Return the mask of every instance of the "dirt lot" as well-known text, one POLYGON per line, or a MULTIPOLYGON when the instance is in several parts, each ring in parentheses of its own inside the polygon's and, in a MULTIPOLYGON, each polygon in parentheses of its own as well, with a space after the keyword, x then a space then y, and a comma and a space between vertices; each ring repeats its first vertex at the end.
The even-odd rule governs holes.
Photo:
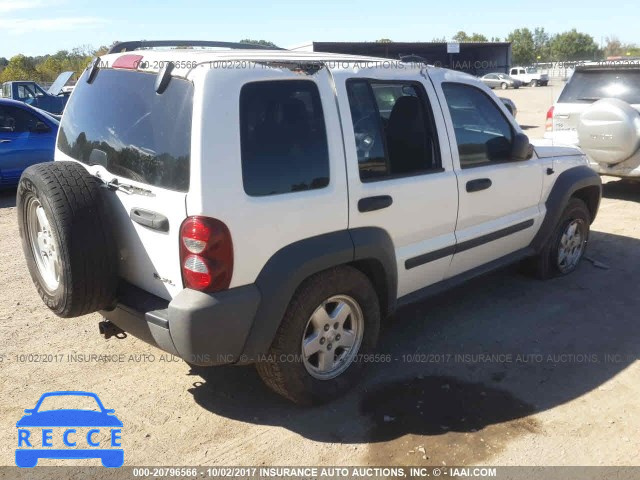
MULTIPOLYGON (((13 192, 0 193, 0 283, 3 287, 0 305, 0 346, 2 395, 0 401, 0 465, 13 465, 17 422, 25 408, 32 408, 42 392, 57 390, 86 390, 96 392, 124 423, 123 440, 127 465, 640 465, 640 354, 640 187, 608 179, 598 220, 594 222, 588 260, 571 276, 544 283, 522 276, 514 268, 500 271, 402 311, 383 332, 380 351, 391 355, 392 362, 373 365, 364 381, 351 394, 327 406, 310 409, 296 408, 264 388, 253 368, 196 369, 133 338, 103 340, 97 333, 98 314, 71 320, 59 320, 44 307, 32 285, 20 249, 13 192)), ((552 87, 505 92, 517 103, 523 125, 541 126, 553 96, 552 87)), ((99 465, 98 459, 77 464, 99 465)), ((41 465, 57 463, 42 459, 41 465)))

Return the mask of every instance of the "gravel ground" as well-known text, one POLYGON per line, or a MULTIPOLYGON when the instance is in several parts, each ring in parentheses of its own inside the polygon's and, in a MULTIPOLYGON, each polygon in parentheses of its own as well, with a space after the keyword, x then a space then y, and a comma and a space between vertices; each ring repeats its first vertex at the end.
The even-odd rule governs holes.
MULTIPOLYGON (((640 322, 640 186, 606 178, 603 204, 593 229, 588 258, 573 275, 545 282, 528 279, 512 268, 478 279, 440 296, 402 310, 383 332, 380 351, 390 355, 391 362, 372 365, 366 378, 351 394, 326 406, 309 409, 295 407, 264 388, 253 367, 194 368, 134 338, 104 340, 97 333, 98 314, 70 320, 57 319, 44 306, 31 283, 20 248, 13 191, 0 193, 0 283, 3 287, 0 308, 0 366, 2 390, 0 404, 0 465, 13 465, 17 422, 25 408, 32 408, 42 392, 57 390, 86 390, 98 393, 107 408, 113 408, 123 423, 125 465, 640 465, 638 444, 640 420, 640 322)), ((518 103, 520 122, 542 124, 552 87, 506 92, 518 103)), ((38 465, 75 464, 71 461, 42 460, 38 465)), ((98 460, 74 461, 79 465, 100 465, 98 460)))

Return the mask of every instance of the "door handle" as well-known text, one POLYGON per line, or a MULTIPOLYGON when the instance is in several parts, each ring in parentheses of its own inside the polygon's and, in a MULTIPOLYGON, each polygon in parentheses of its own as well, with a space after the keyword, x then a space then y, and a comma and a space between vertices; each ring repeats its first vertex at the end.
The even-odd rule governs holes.
POLYGON ((487 189, 491 187, 492 183, 491 179, 486 178, 476 179, 466 182, 466 192, 475 192, 487 189))
POLYGON ((10 143, 11 141, 12 140, 4 139, 0 139, 0 143, 10 143))
POLYGON ((130 217, 133 221, 149 228, 163 232, 169 232, 169 221, 167 217, 155 212, 135 207, 130 210, 130 217))
POLYGON ((379 196, 375 196, 363 198, 359 200, 358 204, 358 208, 359 212, 369 212, 383 209, 388 207, 392 205, 393 201, 392 197, 387 195, 383 195, 379 196))

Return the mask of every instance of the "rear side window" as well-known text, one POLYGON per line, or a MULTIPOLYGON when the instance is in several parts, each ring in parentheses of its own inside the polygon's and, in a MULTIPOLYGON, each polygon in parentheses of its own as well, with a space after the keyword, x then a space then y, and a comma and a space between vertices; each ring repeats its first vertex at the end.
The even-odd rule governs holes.
POLYGON ((631 104, 640 104, 640 69, 634 70, 596 70, 576 71, 566 85, 561 94, 558 101, 562 103, 592 103, 603 98, 616 98, 631 104))
POLYGON ((188 191, 189 181, 193 85, 185 80, 174 77, 161 95, 156 94, 154 86, 157 75, 146 73, 105 69, 99 71, 92 84, 86 83, 84 75, 78 82, 63 116, 58 139, 58 149, 73 158, 88 165, 99 164, 115 175, 142 182, 150 185, 178 191, 188 191))
POLYGON ((362 80, 351 80, 346 83, 358 158, 359 174, 361 181, 373 181, 431 172, 440 171, 440 161, 433 117, 430 111, 426 108, 425 95, 419 85, 413 82, 390 82, 362 80))
POLYGON ((468 85, 457 83, 443 83, 442 87, 453 123, 458 148, 461 167, 465 168, 485 165, 494 162, 505 161, 511 159, 511 147, 513 134, 511 126, 494 101, 481 90, 468 85))
POLYGON ((240 116, 242 169, 244 189, 249 196, 265 196, 324 188, 329 184, 329 160, 327 138, 323 112, 319 92, 314 82, 303 80, 286 80, 249 83, 243 86, 240 97, 240 116))

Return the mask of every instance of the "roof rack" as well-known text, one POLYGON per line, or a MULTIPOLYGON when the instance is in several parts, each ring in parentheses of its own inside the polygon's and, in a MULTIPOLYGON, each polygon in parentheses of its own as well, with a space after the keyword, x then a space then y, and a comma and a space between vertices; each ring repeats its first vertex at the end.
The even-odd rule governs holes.
POLYGON ((125 52, 154 47, 214 47, 236 49, 252 49, 275 50, 285 50, 280 47, 269 46, 245 43, 217 41, 187 40, 153 40, 149 41, 143 40, 141 41, 133 41, 119 42, 115 44, 109 49, 108 54, 125 52))

